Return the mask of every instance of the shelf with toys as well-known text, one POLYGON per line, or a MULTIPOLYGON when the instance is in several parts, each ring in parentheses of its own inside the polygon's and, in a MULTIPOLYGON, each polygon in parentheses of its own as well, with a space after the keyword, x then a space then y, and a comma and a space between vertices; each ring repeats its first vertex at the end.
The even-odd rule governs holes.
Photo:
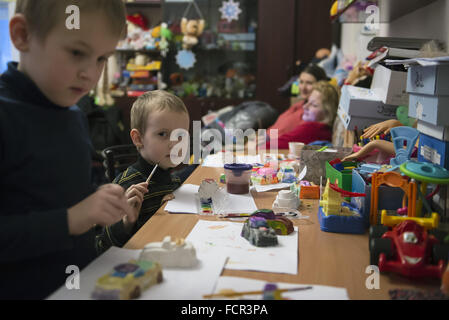
POLYGON ((161 0, 126 0, 125 5, 126 3, 127 8, 144 7, 146 8, 151 7, 161 7, 161 0))
POLYGON ((257 11, 257 1, 247 0, 238 2, 213 0, 196 0, 189 3, 180 3, 164 2, 163 7, 164 20, 173 34, 164 65, 163 78, 168 90, 181 97, 194 97, 202 99, 254 99, 256 93, 257 53, 256 49, 257 11), (231 10, 232 14, 225 10, 231 10))
POLYGON ((430 4, 436 1, 436 0, 371 0, 335 0, 330 15, 332 23, 338 21, 345 23, 364 23, 367 17, 374 12, 368 6, 374 5, 378 7, 380 15, 380 22, 385 23, 391 22, 405 15, 430 4))
POLYGON ((115 60, 116 68, 113 73, 112 87, 111 94, 115 97, 137 97, 147 91, 159 89, 163 86, 161 82, 162 77, 161 72, 163 58, 160 51, 161 34, 162 32, 161 20, 162 14, 161 1, 126 1, 127 13, 127 34, 125 38, 119 42, 116 49, 115 60))

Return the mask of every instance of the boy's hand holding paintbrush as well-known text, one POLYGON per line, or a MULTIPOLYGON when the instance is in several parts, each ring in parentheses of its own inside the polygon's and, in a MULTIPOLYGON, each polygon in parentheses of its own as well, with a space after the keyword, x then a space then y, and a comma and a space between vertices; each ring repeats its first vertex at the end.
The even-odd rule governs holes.
POLYGON ((148 193, 148 186, 151 179, 157 169, 158 165, 156 164, 150 175, 148 177, 146 181, 136 185, 132 185, 132 186, 128 188, 125 194, 129 205, 133 208, 132 215, 128 215, 123 218, 123 222, 125 226, 125 229, 129 231, 136 222, 138 218, 145 194, 148 193))

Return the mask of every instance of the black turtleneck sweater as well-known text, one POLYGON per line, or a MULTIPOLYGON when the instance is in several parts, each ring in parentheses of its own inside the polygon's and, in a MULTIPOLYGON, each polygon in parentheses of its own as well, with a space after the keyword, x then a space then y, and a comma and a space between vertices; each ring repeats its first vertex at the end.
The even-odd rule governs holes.
POLYGON ((8 69, 0 78, 0 275, 0 299, 43 299, 66 282, 66 266, 75 265, 82 269, 96 256, 94 230, 77 237, 68 235, 67 209, 81 201, 94 191, 91 184, 91 154, 87 123, 83 113, 75 106, 67 108, 55 105, 45 97, 31 79, 17 69, 17 63, 8 63, 8 69))
MULTIPOLYGON (((161 206, 163 198, 178 188, 181 184, 181 180, 177 177, 171 174, 171 170, 165 170, 158 167, 149 184, 148 188, 149 192, 144 195, 144 200, 139 215, 138 219, 132 230, 128 233, 125 229, 122 221, 110 227, 103 228, 103 232, 97 236, 96 241, 97 251, 103 252, 112 246, 122 247, 153 215, 161 206)), ((120 185, 127 190, 130 186, 145 182, 155 166, 150 164, 139 155, 137 162, 132 165, 114 179, 114 182, 120 185)))

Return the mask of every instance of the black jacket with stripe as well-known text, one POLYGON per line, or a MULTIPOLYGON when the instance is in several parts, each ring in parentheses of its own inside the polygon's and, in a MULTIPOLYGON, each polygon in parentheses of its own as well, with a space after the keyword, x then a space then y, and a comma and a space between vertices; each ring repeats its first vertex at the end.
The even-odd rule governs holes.
MULTIPOLYGON (((144 199, 137 222, 129 233, 125 230, 123 222, 121 221, 109 227, 105 227, 96 237, 96 247, 98 252, 102 253, 112 246, 122 247, 154 214, 161 206, 164 197, 174 192, 181 184, 181 180, 177 177, 171 174, 171 170, 165 170, 158 167, 148 186, 149 192, 144 195, 144 199)), ((146 181, 154 166, 145 161, 140 155, 137 161, 114 179, 114 183, 118 184, 126 189, 132 186, 146 181)))

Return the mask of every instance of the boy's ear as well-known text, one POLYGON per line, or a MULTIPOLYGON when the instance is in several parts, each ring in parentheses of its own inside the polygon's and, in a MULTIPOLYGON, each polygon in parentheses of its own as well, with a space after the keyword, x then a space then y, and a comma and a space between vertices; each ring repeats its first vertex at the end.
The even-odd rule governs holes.
POLYGON ((29 50, 29 34, 28 25, 25 16, 22 14, 15 14, 11 19, 9 24, 10 32, 10 37, 13 44, 15 48, 21 52, 25 52, 29 50))
POLYGON ((141 136, 140 132, 136 129, 132 129, 130 133, 130 136, 134 145, 139 149, 143 147, 142 137, 141 136))

